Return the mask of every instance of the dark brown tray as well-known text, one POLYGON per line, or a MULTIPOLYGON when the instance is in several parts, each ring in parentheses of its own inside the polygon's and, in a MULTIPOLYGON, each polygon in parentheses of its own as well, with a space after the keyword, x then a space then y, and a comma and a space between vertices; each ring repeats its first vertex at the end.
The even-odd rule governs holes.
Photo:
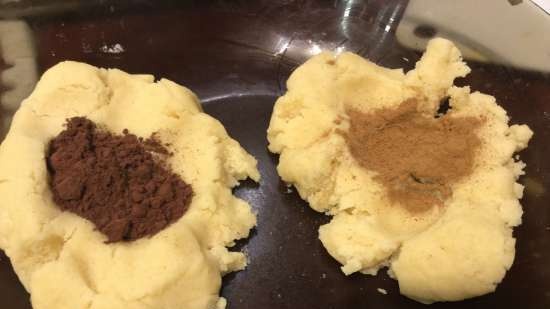
MULTIPOLYGON (((206 112, 219 119, 233 137, 258 159, 263 181, 258 185, 247 181, 234 191, 249 202, 258 214, 258 225, 249 239, 237 244, 248 252, 249 264, 246 270, 225 276, 221 294, 228 299, 230 309, 300 308, 422 308, 426 306, 399 295, 396 281, 388 278, 384 271, 375 277, 355 274, 346 278, 340 271, 338 263, 328 255, 317 238, 317 228, 329 218, 308 208, 295 191, 289 192, 276 173, 277 158, 266 150, 266 132, 274 100, 285 92, 285 81, 292 70, 320 48, 341 48, 359 53, 383 66, 411 68, 421 53, 403 47, 396 40, 394 32, 408 1, 146 1, 93 1, 83 5, 73 1, 54 2, 40 1, 33 7, 24 1, 16 5, 0 6, 0 16, 20 17, 27 20, 33 31, 40 73, 64 59, 84 61, 100 67, 115 67, 134 73, 150 73, 171 79, 192 89, 203 101, 206 112), (105 53, 102 48, 118 43, 125 49, 123 53, 105 53), (388 295, 377 293, 377 288, 387 289, 388 295)), ((462 302, 433 304, 430 308, 550 308, 550 210, 547 191, 550 187, 550 74, 529 72, 492 64, 470 63, 473 72, 459 83, 496 96, 500 104, 508 110, 514 123, 527 123, 536 132, 528 148, 520 156, 527 164, 527 175, 520 180, 527 185, 522 203, 524 210, 523 225, 514 231, 518 239, 516 261, 495 293, 462 302)), ((20 284, 5 256, 0 253, 0 307, 10 309, 30 309, 29 297, 20 284)))

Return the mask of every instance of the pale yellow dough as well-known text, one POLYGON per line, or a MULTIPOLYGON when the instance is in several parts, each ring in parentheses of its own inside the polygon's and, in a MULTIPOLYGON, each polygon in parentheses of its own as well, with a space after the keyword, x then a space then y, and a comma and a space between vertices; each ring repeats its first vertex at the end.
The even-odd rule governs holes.
POLYGON ((101 69, 78 62, 63 62, 45 72, 33 93, 22 104, 15 116, 10 130, 0 149, 0 244, 10 258, 21 281, 30 294, 34 309, 171 309, 175 308, 200 309, 223 307, 226 301, 218 295, 223 274, 245 268, 246 260, 244 253, 228 251, 236 239, 247 237, 256 220, 250 206, 244 201, 233 196, 231 190, 241 180, 249 177, 257 181, 259 177, 255 159, 244 151, 235 140, 231 139, 218 121, 202 112, 198 99, 191 91, 168 80, 155 81, 151 75, 131 75, 115 69, 101 69), (53 203, 48 185, 45 157, 48 142, 62 130, 66 118, 75 116, 85 116, 117 134, 126 128, 137 136, 148 137, 155 131, 174 154, 167 163, 194 189, 194 197, 185 215, 178 221, 152 237, 128 243, 105 244, 106 237, 95 229, 92 223, 69 212, 63 212, 53 203))
POLYGON ((449 40, 435 39, 429 43, 427 50, 414 69, 405 74, 401 69, 386 69, 351 53, 336 55, 326 52, 314 57, 298 68, 288 80, 288 92, 276 102, 268 130, 269 150, 280 155, 278 171, 283 180, 295 186, 303 199, 307 200, 313 209, 333 216, 333 221, 319 228, 319 237, 328 252, 343 265, 341 270, 346 274, 357 272, 374 275, 382 266, 388 266, 390 274, 398 280, 401 293, 411 298, 424 302, 461 300, 494 291, 513 262, 515 241, 511 229, 521 223, 522 210, 518 200, 522 195, 523 186, 515 182, 523 172, 524 164, 511 158, 514 153, 526 147, 533 132, 525 125, 508 125, 509 118, 492 96, 453 86, 453 79, 467 75, 470 70, 462 60, 459 50, 449 40), (391 108, 410 98, 417 98, 424 112, 434 115, 443 97, 449 97, 453 116, 482 116, 487 119, 477 133, 482 141, 481 151, 477 155, 473 174, 453 186, 453 195, 442 208, 434 207, 428 212, 412 215, 398 205, 391 205, 384 188, 373 179, 374 174, 360 167, 350 154, 343 137, 337 132, 347 130, 350 124, 344 108, 351 107, 367 112, 382 108, 391 108))

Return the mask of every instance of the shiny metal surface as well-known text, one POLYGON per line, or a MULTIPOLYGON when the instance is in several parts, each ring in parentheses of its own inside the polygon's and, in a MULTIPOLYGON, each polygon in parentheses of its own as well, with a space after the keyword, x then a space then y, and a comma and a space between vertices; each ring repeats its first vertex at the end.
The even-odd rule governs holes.
MULTIPOLYGON (((423 42, 432 35, 444 35, 457 41, 463 49, 473 70, 469 76, 458 82, 495 96, 500 104, 508 110, 513 123, 527 123, 536 132, 528 149, 520 154, 527 164, 526 175, 521 180, 526 186, 523 201, 525 223, 514 232, 518 239, 516 259, 512 268, 495 293, 463 302, 434 304, 429 308, 550 308, 550 208, 547 192, 550 188, 550 76, 541 65, 522 66, 495 56, 495 47, 508 32, 510 40, 520 40, 503 28, 494 29, 494 35, 481 37, 476 30, 457 34, 453 24, 445 24, 445 18, 431 19, 427 18, 450 12, 431 5, 423 7, 430 0, 410 1, 355 0, 317 1, 312 0, 256 1, 89 1, 84 4, 78 1, 0 1, 0 17, 21 21, 28 30, 21 40, 30 40, 34 49, 30 54, 37 74, 64 59, 84 61, 97 66, 118 68, 134 73, 152 73, 159 77, 166 77, 191 88, 202 99, 206 112, 218 118, 241 144, 258 159, 263 181, 258 185, 246 181, 235 192, 251 203, 258 215, 258 225, 248 240, 241 241, 237 246, 248 251, 249 263, 247 270, 225 276, 222 292, 232 309, 257 308, 419 308, 426 306, 399 296, 397 284, 382 271, 375 277, 361 275, 343 276, 337 263, 328 255, 317 238, 317 227, 330 219, 307 207, 294 190, 280 182, 275 169, 277 158, 267 152, 265 134, 274 100, 285 91, 285 81, 293 69, 309 57, 323 50, 354 51, 385 67, 411 69, 421 53, 423 42), (387 289, 388 295, 379 294, 377 288, 387 289)), ((0 308, 30 309, 28 296, 17 280, 6 257, 0 255, 0 308)), ((528 28, 536 39, 521 42, 544 42, 548 37, 536 31, 537 26, 544 26, 550 17, 531 7, 528 0, 514 6, 538 21, 528 28)), ((503 0, 499 5, 480 6, 479 16, 470 21, 482 27, 508 24, 506 20, 497 22, 501 5, 511 5, 503 0)), ((507 57, 539 56, 544 47, 519 46, 506 52, 507 57)), ((449 3, 454 20, 472 11, 465 1, 449 3)), ((4 107, 2 112, 6 122, 12 109, 4 107)), ((7 82, 7 88, 18 86, 7 82)))

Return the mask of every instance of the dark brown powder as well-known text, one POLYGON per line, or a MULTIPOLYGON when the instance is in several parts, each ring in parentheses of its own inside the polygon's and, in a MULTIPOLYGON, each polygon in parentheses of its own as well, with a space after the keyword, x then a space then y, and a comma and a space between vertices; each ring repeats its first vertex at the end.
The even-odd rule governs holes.
POLYGON ((350 129, 345 135, 348 146, 353 156, 363 168, 377 172, 375 179, 386 187, 390 200, 398 203, 413 212, 424 211, 435 205, 441 206, 447 198, 451 196, 451 185, 471 173, 477 149, 481 143, 475 131, 483 121, 473 117, 452 117, 445 115, 439 118, 425 115, 417 110, 417 102, 410 100, 403 103, 396 109, 381 109, 371 113, 364 113, 352 109, 347 111, 350 121, 350 129))
POLYGON ((144 141, 124 129, 123 135, 115 135, 98 129, 92 121, 81 117, 68 119, 65 130, 50 142, 47 159, 48 168, 51 176, 50 183, 54 201, 61 209, 72 212, 94 223, 97 229, 107 236, 108 242, 129 241, 155 234, 180 218, 186 210, 192 197, 192 188, 177 175, 167 169, 162 159, 169 155, 166 149, 154 136, 144 141))

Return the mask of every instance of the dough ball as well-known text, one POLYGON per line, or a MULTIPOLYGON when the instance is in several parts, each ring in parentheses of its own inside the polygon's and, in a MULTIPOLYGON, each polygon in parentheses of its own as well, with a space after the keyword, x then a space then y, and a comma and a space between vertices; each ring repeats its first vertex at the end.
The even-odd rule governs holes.
POLYGON ((319 237, 329 254, 342 264, 342 270, 346 275, 356 272, 375 275, 379 269, 387 266, 398 281, 403 295, 425 302, 452 301, 477 296, 493 291, 511 265, 514 257, 514 240, 511 228, 520 224, 522 211, 519 202, 523 187, 516 182, 525 165, 512 157, 514 153, 526 147, 533 132, 525 125, 509 125, 509 118, 493 97, 453 85, 453 79, 467 75, 471 69, 462 61, 460 51, 448 40, 438 38, 431 41, 415 69, 405 73, 401 70, 381 67, 352 53, 333 54, 326 52, 313 57, 294 71, 287 82, 288 92, 275 103, 268 132, 269 150, 280 155, 277 171, 284 181, 295 186, 300 195, 313 209, 333 217, 331 222, 319 228, 319 237), (424 153, 433 156, 425 149, 436 151, 441 165, 430 166, 430 159, 416 159, 407 174, 391 174, 392 170, 410 161, 410 157, 424 153), (375 132, 390 132, 389 139, 379 138, 378 133, 365 132, 365 140, 352 140, 354 130, 364 131, 370 127, 375 132), (360 157, 354 153, 353 147, 381 150, 373 157, 360 157), (444 116, 436 113, 443 99, 449 99, 451 108, 444 116), (408 207, 415 200, 422 206, 420 210, 408 207), (414 144, 403 150, 409 138, 414 138, 414 144), (357 122, 355 115, 363 115, 363 122, 357 122), (449 143, 446 133, 454 137, 449 143), (461 167, 464 173, 455 173, 461 167))
POLYGON ((228 251, 237 239, 246 238, 257 221, 248 203, 233 196, 230 190, 246 177, 260 180, 255 159, 230 137, 218 121, 202 112, 198 98, 189 90, 166 79, 155 82, 151 75, 131 75, 116 69, 101 69, 78 62, 62 62, 45 72, 32 94, 24 102, 14 117, 9 133, 0 148, 0 240, 0 246, 10 258, 21 281, 30 294, 34 309, 182 308, 201 309, 225 306, 225 300, 218 295, 223 274, 242 269, 246 266, 246 256, 241 252, 228 251), (63 211, 53 202, 48 180, 46 157, 49 142, 64 129, 66 119, 77 116, 85 117, 114 134, 121 134, 124 129, 140 137, 147 138, 154 134, 173 153, 166 162, 170 169, 191 185, 194 195, 187 211, 180 219, 154 235, 129 242, 106 243, 106 236, 95 229, 92 223, 72 213, 63 211))

